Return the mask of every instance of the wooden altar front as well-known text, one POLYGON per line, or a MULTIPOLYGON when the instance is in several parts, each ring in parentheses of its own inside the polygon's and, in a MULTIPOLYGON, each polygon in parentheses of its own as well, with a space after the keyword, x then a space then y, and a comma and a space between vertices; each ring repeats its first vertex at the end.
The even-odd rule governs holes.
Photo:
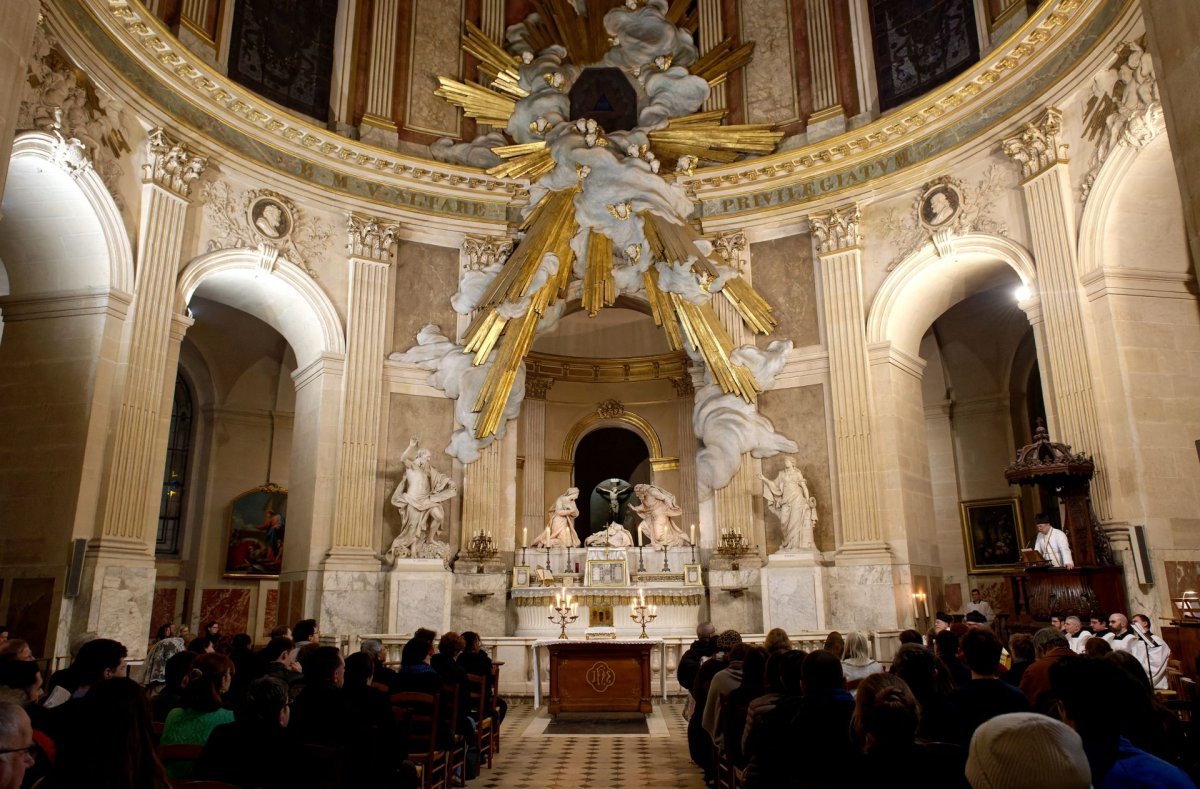
POLYGON ((547 646, 549 654, 549 687, 548 712, 552 715, 563 713, 636 713, 648 714, 652 712, 651 651, 661 646, 662 641, 655 639, 619 641, 574 641, 566 640, 541 644, 547 646))

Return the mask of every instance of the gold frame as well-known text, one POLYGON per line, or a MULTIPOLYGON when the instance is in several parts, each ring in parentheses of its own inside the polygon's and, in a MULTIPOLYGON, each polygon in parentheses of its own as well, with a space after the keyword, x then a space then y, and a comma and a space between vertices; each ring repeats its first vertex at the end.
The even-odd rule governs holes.
POLYGON ((628 559, 621 559, 590 559, 586 560, 584 583, 590 588, 621 588, 629 586, 628 559), (621 583, 597 583, 592 580, 593 567, 598 568, 603 566, 620 566, 623 570, 621 583))
POLYGON ((683 586, 688 587, 703 587, 703 574, 702 565, 698 563, 685 563, 683 566, 683 586))
POLYGON ((511 588, 528 588, 530 579, 531 568, 527 565, 514 565, 511 577, 511 588), (523 578, 524 583, 518 583, 518 578, 523 578))
POLYGON ((1015 497, 996 498, 960 501, 960 520, 968 573, 973 574, 1004 573, 1022 567, 1020 552, 1025 543, 1025 539, 1020 500, 1015 497), (1014 546, 1013 561, 993 564, 980 564, 976 556, 975 541, 971 532, 972 526, 972 515, 975 511, 1006 506, 1012 519, 1014 546))
POLYGON ((229 503, 224 532, 224 543, 221 568, 221 578, 242 578, 272 580, 280 578, 278 573, 263 573, 229 570, 230 556, 232 545, 234 516, 241 500, 257 494, 283 497, 283 505, 278 514, 282 516, 284 537, 280 552, 286 544, 288 488, 269 482, 262 485, 243 491, 232 498, 229 503))

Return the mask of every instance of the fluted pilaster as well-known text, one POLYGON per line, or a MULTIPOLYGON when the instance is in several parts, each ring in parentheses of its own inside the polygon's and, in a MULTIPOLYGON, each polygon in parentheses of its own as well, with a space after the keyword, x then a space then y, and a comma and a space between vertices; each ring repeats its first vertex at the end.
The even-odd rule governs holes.
POLYGON ((395 68, 395 57, 397 49, 398 16, 399 0, 373 0, 369 69, 367 83, 367 96, 363 122, 372 125, 391 130, 396 128, 393 119, 393 103, 395 68))
POLYGON ((1110 518, 1110 496, 1101 449, 1096 402, 1086 344, 1075 241, 1076 229, 1065 144, 1061 142, 1062 113, 1052 106, 1035 122, 1028 123, 1020 133, 1002 141, 1003 152, 1022 168, 1024 194, 1038 276, 1036 284, 1044 326, 1038 351, 1045 350, 1042 369, 1052 407, 1051 426, 1057 440, 1093 456, 1097 469, 1092 484, 1092 500, 1097 514, 1102 520, 1110 518))
MULTIPOLYGON (((706 53, 723 40, 725 36, 722 19, 721 0, 699 0, 698 6, 699 14, 699 50, 701 54, 706 53)), ((725 84, 722 83, 711 87, 708 99, 704 102, 703 109, 709 111, 727 108, 725 84)))
MULTIPOLYGON (((545 527, 545 397, 554 379, 526 377, 526 398, 522 405, 520 423, 523 436, 524 462, 521 526, 530 538, 536 536, 545 527)), ((516 547, 522 547, 519 534, 516 540, 516 547)))

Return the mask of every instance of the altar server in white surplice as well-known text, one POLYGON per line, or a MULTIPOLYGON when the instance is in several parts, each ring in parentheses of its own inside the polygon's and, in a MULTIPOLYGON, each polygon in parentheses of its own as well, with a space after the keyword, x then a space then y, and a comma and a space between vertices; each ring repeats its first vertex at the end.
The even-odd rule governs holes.
POLYGON ((1052 566, 1068 569, 1074 569, 1073 559, 1066 534, 1060 529, 1053 527, 1047 514, 1039 513, 1035 520, 1037 529, 1039 533, 1034 546, 1044 559, 1050 562, 1052 566))

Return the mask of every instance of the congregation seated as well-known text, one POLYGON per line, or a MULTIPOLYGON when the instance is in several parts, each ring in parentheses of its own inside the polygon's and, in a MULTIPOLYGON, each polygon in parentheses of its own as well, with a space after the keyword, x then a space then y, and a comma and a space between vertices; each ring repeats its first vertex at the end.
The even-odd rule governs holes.
POLYGON ((303 664, 303 688, 292 703, 290 729, 301 742, 319 743, 335 747, 344 746, 352 738, 349 703, 342 690, 344 684, 345 662, 337 648, 332 646, 320 646, 313 649, 303 664))
POLYGON ((373 679, 374 684, 390 689, 396 673, 395 670, 386 665, 386 652, 383 642, 377 639, 366 639, 361 644, 360 651, 368 656, 374 664, 373 679))
POLYGON ((235 721, 217 726, 208 738, 195 772, 197 778, 223 782, 239 786, 275 789, 299 785, 305 778, 305 772, 296 767, 303 762, 301 753, 287 731, 290 716, 288 687, 276 677, 262 677, 252 681, 247 688, 244 702, 235 721))
POLYGON ((766 669, 770 654, 766 647, 747 647, 742 663, 740 683, 726 695, 721 705, 716 728, 718 735, 713 739, 716 746, 725 750, 731 762, 738 767, 743 767, 746 761, 742 749, 742 744, 750 704, 766 693, 766 669))
POLYGON ((473 674, 485 678, 487 686, 484 692, 496 696, 496 703, 493 713, 496 717, 497 725, 504 720, 507 708, 507 701, 496 694, 491 686, 493 671, 493 661, 482 648, 482 640, 478 633, 471 631, 466 631, 461 634, 464 641, 464 649, 458 656, 457 661, 467 674, 473 674))
MULTIPOLYGON (((223 706, 224 696, 230 688, 234 671, 233 663, 225 656, 214 652, 197 656, 190 668, 182 696, 182 705, 168 713, 160 740, 161 745, 181 745, 204 746, 215 727, 235 721, 233 711, 223 706)), ((190 778, 194 771, 195 764, 184 760, 167 763, 168 774, 173 778, 190 778)))
POLYGON ((1030 711, 1030 705, 1026 696, 1018 689, 998 678, 1002 648, 999 641, 989 628, 977 628, 967 633, 962 640, 962 649, 966 664, 971 672, 971 679, 953 691, 949 701, 960 713, 959 718, 962 724, 959 737, 953 740, 963 745, 968 744, 971 736, 981 724, 1001 714, 1030 711))
POLYGON ((949 674, 949 678, 955 687, 960 687, 970 680, 970 670, 959 659, 958 655, 960 642, 958 637, 952 630, 946 629, 937 633, 934 639, 934 650, 937 657, 941 660, 949 674))
POLYGON ((1025 633, 1017 633, 1010 636, 1008 646, 1011 662, 1008 670, 1004 674, 1002 678, 1007 683, 1016 687, 1020 686, 1021 679, 1025 671, 1034 659, 1034 651, 1032 637, 1025 633))
POLYGON ((907 644, 899 648, 894 656, 890 672, 904 680, 918 702, 919 712, 918 736, 929 742, 954 742, 958 738, 961 727, 957 708, 950 701, 953 687, 947 670, 941 660, 928 649, 912 644, 907 644))
POLYGON ((849 688, 854 689, 858 683, 873 674, 885 671, 885 667, 870 656, 869 645, 867 640, 862 633, 855 631, 846 636, 842 660, 842 671, 849 688))

